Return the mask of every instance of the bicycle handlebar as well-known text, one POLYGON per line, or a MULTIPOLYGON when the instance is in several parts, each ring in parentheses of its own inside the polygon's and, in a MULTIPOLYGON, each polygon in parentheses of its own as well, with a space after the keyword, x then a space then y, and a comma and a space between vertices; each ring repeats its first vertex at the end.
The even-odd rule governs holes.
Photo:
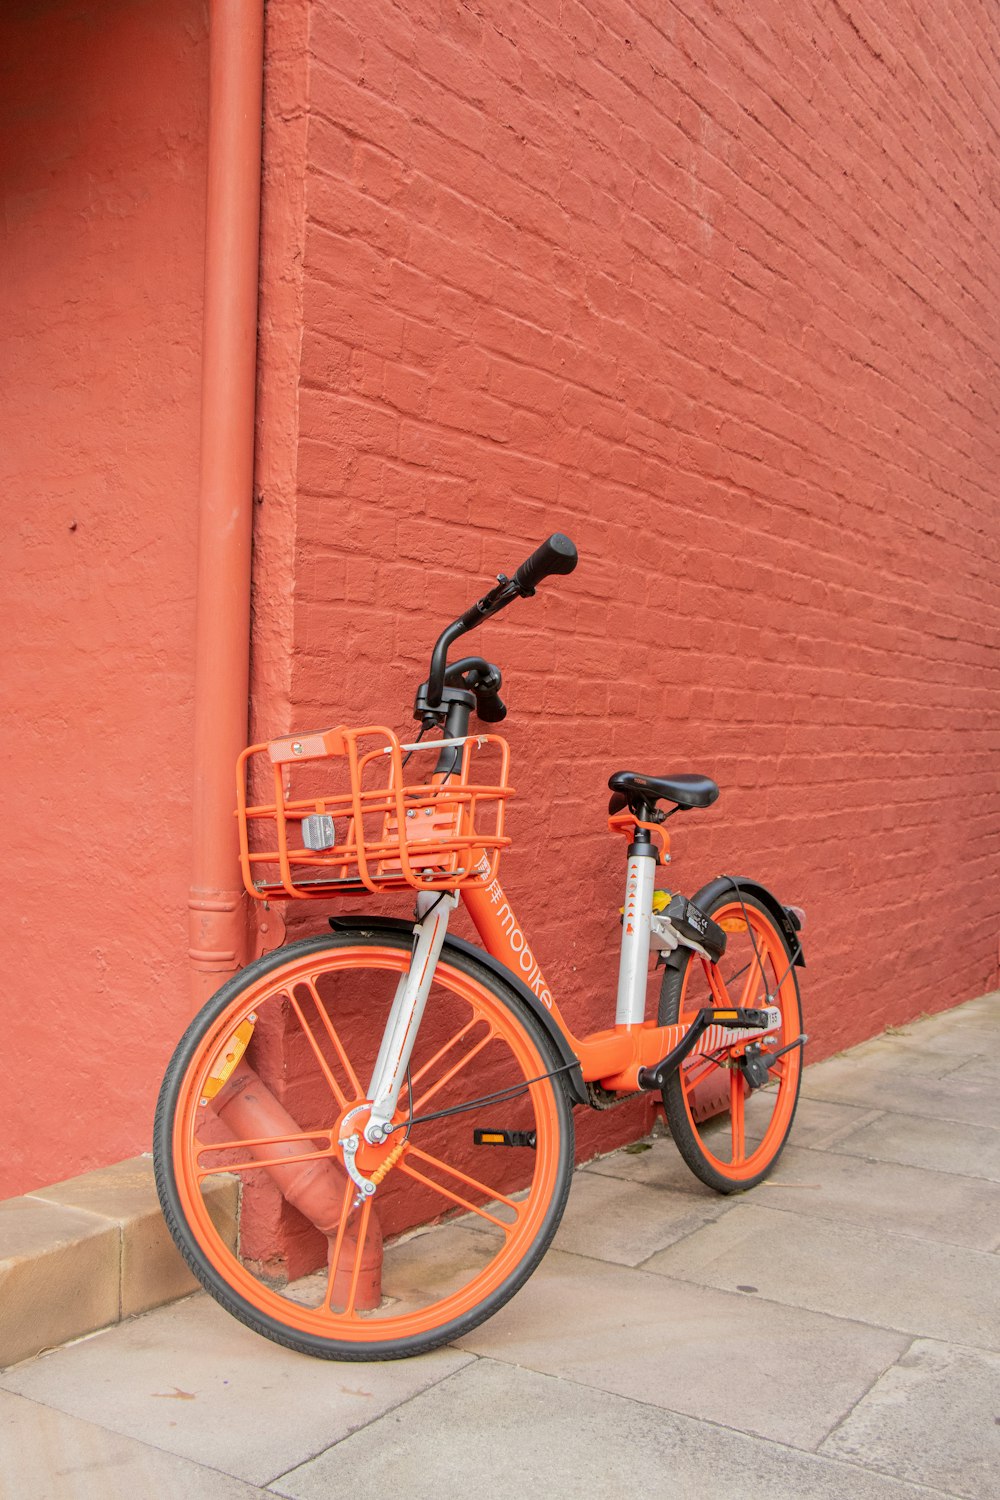
POLYGON ((562 533, 554 533, 535 550, 516 570, 512 580, 500 573, 496 586, 469 608, 442 632, 433 649, 427 686, 427 706, 435 710, 441 703, 445 679, 447 652, 453 641, 505 607, 516 598, 533 596, 537 586, 544 578, 554 574, 567 574, 575 569, 578 561, 577 549, 572 541, 562 533))
POLYGON ((551 574, 568 574, 577 567, 578 555, 574 543, 562 533, 555 533, 539 546, 520 566, 515 572, 513 580, 522 596, 531 596, 540 581, 551 574))

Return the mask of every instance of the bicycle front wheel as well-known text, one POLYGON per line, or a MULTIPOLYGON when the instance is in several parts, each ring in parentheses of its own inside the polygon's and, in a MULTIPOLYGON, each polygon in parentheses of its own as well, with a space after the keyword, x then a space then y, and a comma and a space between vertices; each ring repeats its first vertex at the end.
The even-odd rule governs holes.
POLYGON ((520 998, 474 959, 450 952, 439 961, 390 1137, 383 1147, 360 1146, 356 1170, 379 1186, 365 1201, 345 1172, 340 1139, 359 1133, 367 1117, 365 1095, 397 984, 411 961, 410 935, 382 932, 325 935, 288 946, 247 967, 206 1004, 182 1038, 164 1079, 153 1128, 156 1180, 167 1225, 194 1273, 221 1305, 257 1332, 300 1352, 336 1359, 388 1359, 421 1353, 457 1337, 493 1314, 519 1289, 542 1257, 557 1229, 571 1184, 574 1122, 551 1043, 520 998), (239 1185, 239 1223, 235 1237, 214 1223, 207 1188, 226 1173, 239 1185))
MULTIPOLYGON (((750 893, 738 893, 720 880, 720 889, 702 907, 728 934, 726 952, 716 971, 733 1006, 779 1008, 782 1020, 774 1041, 762 1054, 769 1070, 766 1084, 752 1088, 739 1062, 739 1049, 722 1048, 716 1053, 689 1057, 666 1083, 664 1098, 668 1127, 686 1163, 698 1178, 716 1191, 727 1194, 748 1189, 766 1177, 777 1161, 792 1126, 798 1099, 802 1062, 801 1047, 792 1045, 801 1035, 801 1005, 792 957, 770 911, 750 893), (786 1047, 790 1049, 770 1063, 768 1057, 786 1047)), ((703 959, 688 949, 678 967, 667 966, 662 986, 659 1013, 660 1024, 692 1023, 701 1008, 716 1006, 703 959)))

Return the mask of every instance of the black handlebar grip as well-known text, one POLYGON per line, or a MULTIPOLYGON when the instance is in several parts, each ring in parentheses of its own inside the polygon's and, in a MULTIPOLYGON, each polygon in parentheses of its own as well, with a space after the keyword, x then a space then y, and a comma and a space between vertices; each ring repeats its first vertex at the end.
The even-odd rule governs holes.
POLYGON ((522 595, 530 595, 545 577, 555 574, 568 574, 574 570, 579 559, 574 543, 562 533, 555 533, 539 546, 516 570, 513 581, 522 595))

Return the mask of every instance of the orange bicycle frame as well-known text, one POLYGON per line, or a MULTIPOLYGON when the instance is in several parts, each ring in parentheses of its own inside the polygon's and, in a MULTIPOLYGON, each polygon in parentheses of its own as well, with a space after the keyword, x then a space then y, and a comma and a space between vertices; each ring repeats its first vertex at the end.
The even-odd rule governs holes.
MULTIPOLYGON (((647 1022, 644 1016, 616 1020, 615 1026, 578 1039, 569 1028, 498 879, 486 887, 467 887, 460 894, 488 954, 511 970, 547 1009, 579 1061, 584 1082, 598 1082, 611 1092, 636 1090, 639 1068, 653 1066, 677 1045, 688 1028, 684 1025, 661 1026, 647 1022)), ((731 1005, 714 966, 702 959, 716 1003, 724 1007, 731 1005)), ((648 903, 647 920, 635 934, 637 952, 643 952, 639 945, 645 940, 642 973, 644 991, 648 964, 648 903)), ((625 911, 629 913, 631 891, 627 888, 625 911)), ((635 917, 643 915, 636 900, 635 917)), ((631 859, 628 886, 632 887, 631 859)), ((623 943, 627 935, 627 921, 623 930, 623 943)))

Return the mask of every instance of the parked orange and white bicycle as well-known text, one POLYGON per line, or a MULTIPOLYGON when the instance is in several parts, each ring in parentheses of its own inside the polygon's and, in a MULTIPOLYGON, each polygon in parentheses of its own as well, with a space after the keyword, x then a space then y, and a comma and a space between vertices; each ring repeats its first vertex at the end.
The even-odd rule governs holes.
POLYGON ((797 1105, 804 1041, 796 969, 802 962, 799 914, 753 880, 720 875, 690 899, 654 889, 657 865, 669 859, 665 820, 678 811, 711 805, 719 788, 704 775, 612 774, 609 826, 629 839, 614 1025, 581 1038, 571 1032, 497 876, 509 788, 507 743, 492 733, 468 731, 472 713, 489 726, 505 717, 499 668, 475 655, 447 663, 451 643, 553 574, 569 574, 578 562, 573 542, 558 533, 440 634, 413 708, 420 735, 406 744, 388 727, 339 728, 255 745, 240 758, 238 792, 244 878, 252 897, 269 901, 417 892, 413 917, 334 916, 330 933, 296 942, 251 963, 220 990, 193 1020, 170 1062, 157 1106, 154 1151, 157 1182, 167 1225, 195 1274, 224 1307, 255 1330, 295 1350, 337 1359, 395 1358, 423 1352, 465 1333, 502 1307, 537 1267, 560 1223, 574 1168, 573 1108, 606 1108, 643 1090, 660 1093, 673 1138, 693 1173, 722 1194, 751 1188, 772 1169, 786 1141, 797 1105), (207 1187, 225 1172, 240 1186, 239 1232, 214 1221, 207 1187), (448 933, 449 918, 461 899, 483 943, 481 949, 448 933), (657 1016, 646 1019, 651 952, 664 967, 657 1016))

